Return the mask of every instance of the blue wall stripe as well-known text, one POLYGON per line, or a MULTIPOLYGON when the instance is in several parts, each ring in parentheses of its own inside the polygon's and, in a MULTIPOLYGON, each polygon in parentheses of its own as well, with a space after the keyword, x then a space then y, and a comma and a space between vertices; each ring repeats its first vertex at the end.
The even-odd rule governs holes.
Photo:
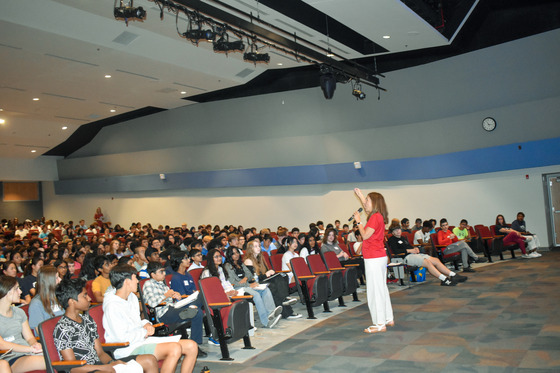
POLYGON ((55 181, 55 192, 60 195, 67 194, 104 193, 184 189, 268 186, 287 185, 302 185, 404 180, 419 180, 443 178, 554 165, 560 164, 560 137, 542 140, 464 151, 431 156, 361 162, 362 168, 357 171, 351 163, 228 170, 166 174, 166 180, 160 180, 159 174, 147 175, 134 175, 98 178, 55 181))

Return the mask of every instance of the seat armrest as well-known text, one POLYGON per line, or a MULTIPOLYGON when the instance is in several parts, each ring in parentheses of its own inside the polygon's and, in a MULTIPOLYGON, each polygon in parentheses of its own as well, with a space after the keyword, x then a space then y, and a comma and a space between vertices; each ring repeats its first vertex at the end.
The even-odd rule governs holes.
POLYGON ((66 371, 76 367, 82 366, 87 364, 87 360, 65 360, 61 361, 51 362, 51 365, 59 370, 62 370, 66 371))
POLYGON ((349 264, 343 264, 344 267, 357 267, 360 265, 356 263, 351 263, 349 264))
POLYGON ((208 305, 211 309, 218 310, 224 307, 226 307, 232 305, 232 303, 230 302, 223 302, 219 303, 209 303, 208 305))
POLYGON ((315 272, 316 271, 312 272, 316 275, 321 274, 329 274, 332 272, 328 271, 317 271, 315 272))
POLYGON ((298 276, 298 279, 301 280, 306 280, 315 278, 315 276, 313 275, 307 275, 303 276, 298 276))
POLYGON ((243 295, 241 296, 234 296, 230 297, 230 299, 235 300, 252 299, 253 299, 253 296, 251 295, 243 295))

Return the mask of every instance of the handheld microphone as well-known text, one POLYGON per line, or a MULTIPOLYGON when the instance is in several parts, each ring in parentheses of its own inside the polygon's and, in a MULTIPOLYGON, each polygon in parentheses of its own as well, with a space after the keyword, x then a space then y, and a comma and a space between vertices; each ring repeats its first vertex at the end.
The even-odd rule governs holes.
MULTIPOLYGON (((348 220, 349 222, 353 220, 354 219, 354 215, 352 215, 348 220)), ((358 210, 358 212, 362 212, 363 210, 364 209, 360 207, 358 210)))

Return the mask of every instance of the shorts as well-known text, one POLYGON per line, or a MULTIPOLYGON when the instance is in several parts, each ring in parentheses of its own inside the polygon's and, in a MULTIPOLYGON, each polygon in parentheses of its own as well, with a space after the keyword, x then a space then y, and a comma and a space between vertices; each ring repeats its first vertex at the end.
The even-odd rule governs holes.
POLYGON ((132 355, 151 354, 153 355, 155 351, 157 345, 155 344, 145 344, 138 347, 132 351, 132 355))
POLYGON ((8 360, 7 360, 9 365, 11 366, 19 359, 25 356, 29 356, 27 355, 22 355, 15 357, 8 360))
POLYGON ((425 259, 429 259, 431 258, 429 255, 425 254, 408 254, 404 259, 405 264, 411 266, 415 266, 420 267, 424 265, 424 263, 423 263, 425 259))

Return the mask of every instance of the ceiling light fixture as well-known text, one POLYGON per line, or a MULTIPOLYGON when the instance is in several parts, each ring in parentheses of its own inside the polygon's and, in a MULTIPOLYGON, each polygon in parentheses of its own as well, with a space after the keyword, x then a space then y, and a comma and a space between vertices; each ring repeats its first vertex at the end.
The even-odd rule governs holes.
POLYGON ((133 4, 134 0, 115 0, 114 5, 114 15, 115 19, 119 20, 123 19, 128 27, 128 20, 136 20, 143 21, 146 17, 146 12, 141 6, 136 8, 133 4), (119 6, 117 6, 117 1, 118 3, 119 6))
POLYGON ((116 112, 116 110, 114 109, 110 109, 111 114, 112 113, 116 112))
POLYGON ((324 95, 325 99, 330 99, 334 96, 334 92, 336 88, 336 79, 332 69, 331 69, 325 65, 321 66, 320 85, 324 95))
POLYGON ((33 101, 38 101, 41 99, 37 98, 33 98, 33 101))
POLYGON ((32 153, 35 153, 37 151, 35 150, 31 150, 32 153))
POLYGON ((184 91, 179 92, 184 95, 184 94, 188 94, 186 93, 188 92, 184 91))
POLYGON ((390 35, 384 35, 383 38, 386 39, 390 39, 390 35))
POLYGON ((5 124, 5 119, 0 119, 0 124, 5 124))
POLYGON ((229 39, 229 35, 225 31, 217 41, 213 43, 213 48, 214 52, 225 52, 226 54, 230 51, 237 51, 242 52, 245 50, 245 46, 242 40, 238 40, 230 42, 229 39))
POLYGON ((63 126, 62 129, 63 130, 65 130, 69 128, 67 126, 63 126))
POLYGON ((352 95, 358 100, 363 100, 366 98, 366 94, 362 91, 362 87, 358 80, 357 82, 352 84, 352 95))
POLYGON ((270 57, 268 53, 260 53, 259 54, 257 45, 253 42, 254 43, 250 43, 250 52, 245 52, 243 56, 243 60, 248 62, 252 62, 256 65, 257 62, 261 63, 260 62, 268 64, 270 61, 270 57))
POLYGON ((104 76, 104 77, 108 79, 112 77, 112 76, 108 74, 104 76))

